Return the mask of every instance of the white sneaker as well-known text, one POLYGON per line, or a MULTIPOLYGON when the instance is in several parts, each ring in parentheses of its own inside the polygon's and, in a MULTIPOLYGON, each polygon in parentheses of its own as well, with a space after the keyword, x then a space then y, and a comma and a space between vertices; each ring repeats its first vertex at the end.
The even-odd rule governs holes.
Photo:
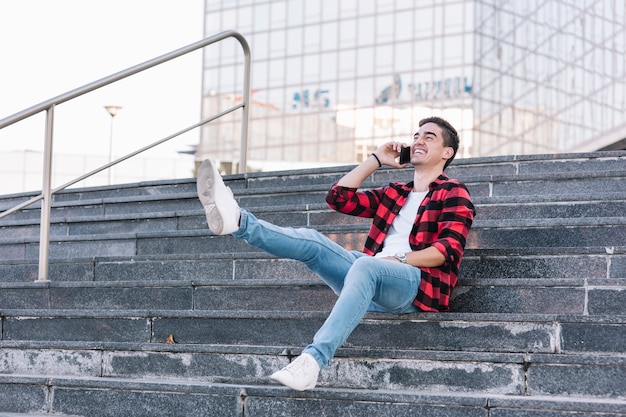
POLYGON ((303 353, 291 363, 287 366, 271 375, 271 379, 296 391, 302 391, 311 390, 315 388, 320 370, 320 368, 316 360, 309 353, 303 353))
POLYGON ((231 189, 225 185, 214 163, 207 159, 201 165, 198 172, 197 183, 197 190, 199 198, 204 208, 209 228, 214 234, 221 235, 231 234, 239 229, 240 210, 238 204, 235 200, 231 189))

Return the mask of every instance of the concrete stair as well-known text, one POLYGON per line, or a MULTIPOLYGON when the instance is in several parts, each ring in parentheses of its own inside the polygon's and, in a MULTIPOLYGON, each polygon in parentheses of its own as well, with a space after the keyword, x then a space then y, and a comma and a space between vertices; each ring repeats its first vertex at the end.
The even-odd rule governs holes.
MULTIPOLYGON (((626 416, 626 152, 584 154, 513 156, 456 160, 448 174, 466 182, 478 209, 450 314, 419 313, 403 316, 369 313, 319 379, 319 389, 301 394, 273 384, 267 376, 289 362, 311 340, 336 298, 313 274, 297 262, 273 257, 229 236, 212 236, 195 193, 195 179, 69 190, 55 196, 52 213, 50 283, 36 282, 40 209, 36 206, 0 220, 0 318, 3 324, 0 345, 0 417, 55 415, 78 416, 204 416, 339 415, 529 417, 626 416), (164 343, 171 333, 177 343, 164 343)), ((370 222, 329 211, 323 199, 330 185, 352 167, 321 169, 225 176, 241 206, 278 225, 316 228, 346 247, 360 250, 370 222)), ((384 185, 391 180, 410 179, 413 171, 379 170, 365 186, 384 185)), ((0 211, 31 197, 27 194, 0 196, 0 211)))

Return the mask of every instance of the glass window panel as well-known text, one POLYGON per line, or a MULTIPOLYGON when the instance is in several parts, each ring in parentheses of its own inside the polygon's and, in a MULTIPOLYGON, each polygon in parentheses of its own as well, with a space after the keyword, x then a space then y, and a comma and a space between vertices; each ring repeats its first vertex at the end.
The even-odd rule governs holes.
POLYGON ((330 115, 337 104, 337 83, 333 81, 324 81, 321 85, 320 89, 321 89, 320 93, 321 105, 322 110, 327 111, 331 111, 330 115))
POLYGON ((376 18, 377 22, 376 27, 376 38, 378 43, 389 42, 393 40, 393 33, 394 29, 393 22, 393 15, 388 13, 389 14, 379 14, 376 18))
POLYGON ((464 28, 463 26, 464 31, 469 32, 474 32, 475 22, 474 8, 473 5, 466 5, 462 11, 464 19, 464 28))
POLYGON ((433 8, 433 34, 438 36, 444 34, 444 26, 445 22, 443 5, 436 4, 433 8))
POLYGON ((399 41, 411 39, 414 35, 414 28, 415 22, 412 11, 402 11, 395 14, 395 40, 399 41))
POLYGON ((205 4, 205 8, 207 11, 218 10, 221 8, 221 2, 219 1, 205 1, 204 4, 205 4))
POLYGON ((356 85, 356 103, 360 106, 371 106, 374 102, 374 97, 379 93, 374 91, 373 81, 372 78, 362 78, 357 80, 356 85))
POLYGON ((230 66, 228 67, 222 67, 220 74, 219 83, 219 87, 218 91, 225 93, 230 93, 235 91, 236 87, 235 68, 230 66))
POLYGON ((204 65, 209 67, 214 66, 219 66, 220 64, 219 53, 220 55, 220 45, 216 45, 214 44, 204 49, 204 58, 203 56, 204 65))
MULTIPOLYGON (((459 35, 449 36, 445 37, 443 41, 444 49, 444 60, 443 62, 444 66, 451 65, 457 65, 462 63, 463 57, 463 36, 459 35)), ((507 62, 511 62, 510 58, 507 62)), ((512 48, 508 48, 509 50, 512 48)))
POLYGON ((287 54, 289 55, 302 54, 303 37, 303 32, 302 28, 295 28, 287 30, 286 36, 287 46, 287 54))
POLYGON ((285 71, 284 64, 285 66, 285 61, 281 59, 274 59, 269 61, 269 75, 270 87, 275 87, 279 85, 283 85, 285 80, 285 71))
POLYGON ((397 100, 399 97, 401 89, 401 77, 389 74, 391 75, 388 75, 376 77, 375 94, 377 104, 383 104, 392 102, 397 100))
POLYGON ((222 29, 221 23, 222 21, 220 13, 208 13, 205 17, 205 33, 208 35, 220 32, 222 29))
POLYGON ((320 48, 320 27, 316 25, 306 26, 304 34, 304 51, 307 53, 313 52, 317 52, 320 48))
POLYGON ((219 91, 219 67, 214 69, 209 69, 204 71, 204 82, 205 88, 203 92, 208 93, 213 90, 215 91, 219 91))
MULTIPOLYGON (((297 56, 299 57, 287 58, 286 79, 286 83, 290 85, 299 84, 302 79, 302 56, 297 56)), ((256 72, 256 66, 255 69, 256 72)))
POLYGON ((320 21, 321 17, 321 0, 306 0, 306 2, 303 1, 304 5, 304 18, 306 23, 315 23, 320 21))
POLYGON ((266 4, 256 4, 254 7, 254 31, 264 31, 269 29, 270 19, 269 4, 265 3, 266 4))
POLYGON ((355 73, 356 54, 354 50, 348 50, 344 51, 340 51, 339 56, 339 76, 342 78, 349 77, 353 77, 355 73))
POLYGON ((416 37, 430 36, 433 32, 434 17, 432 8, 424 8, 426 9, 421 9, 415 12, 416 14, 416 21, 414 25, 414 30, 416 37))
POLYGON ((376 72, 379 73, 382 71, 392 71, 393 65, 393 45, 382 45, 376 47, 376 51, 375 64, 376 72))
POLYGON ((473 63, 474 59, 474 40, 472 36, 465 36, 463 37, 464 47, 464 54, 463 63, 467 65, 471 65, 473 63))
POLYGON ((376 11, 376 0, 360 0, 358 3, 358 12, 360 16, 374 14, 376 11))
POLYGON ((296 92, 295 88, 290 86, 290 87, 285 88, 283 91, 283 96, 284 108, 285 112, 289 112, 293 110, 297 110, 298 105, 294 100, 294 96, 296 92))
POLYGON ((303 23, 303 2, 300 0, 290 0, 287 4, 287 22, 288 26, 301 26, 303 23))
POLYGON ((321 43, 321 49, 324 51, 333 50, 337 50, 338 40, 338 22, 330 22, 322 25, 321 34, 322 38, 321 43))
POLYGON ((374 73, 374 47, 367 47, 365 48, 359 48, 357 51, 357 65, 356 63, 357 76, 368 76, 374 73))
POLYGON ((357 0, 342 0, 338 3, 340 3, 340 15, 342 19, 348 18, 356 16, 357 6, 357 0))
POLYGON ((238 57, 241 52, 241 48, 238 44, 234 39, 230 38, 222 41, 214 45, 219 46, 220 50, 220 64, 230 64, 235 63, 238 57))
POLYGON ((321 55, 321 63, 320 80, 331 80, 337 78, 338 64, 338 56, 337 52, 329 52, 321 55))
POLYGON ((431 66, 436 68, 438 67, 442 67, 443 59, 443 41, 444 41, 441 37, 437 37, 433 39, 433 50, 431 66))
POLYGON ((284 119, 281 117, 275 117, 268 119, 269 135, 276 137, 280 141, 284 143, 288 141, 291 136, 285 136, 285 132, 284 119))
POLYGON ((256 61, 254 64, 254 71, 251 71, 251 85, 257 88, 264 88, 267 84, 268 77, 269 65, 268 61, 256 61))
MULTIPOLYGON (((445 27, 443 32, 447 34, 455 33, 459 33, 463 30, 464 14, 464 7, 465 3, 458 3, 454 4, 448 4, 444 6, 444 12, 445 19, 443 20, 443 24, 445 27)), ((514 27, 513 25, 508 27, 514 27)))
POLYGON ((270 58, 274 58, 281 57, 285 55, 286 47, 286 40, 284 31, 280 30, 281 31, 274 31, 270 32, 269 36, 270 58))
POLYGON ((375 30, 374 32, 375 19, 373 16, 358 18, 358 32, 357 41, 358 45, 373 45, 375 42, 375 30))
POLYGON ((319 55, 308 55, 304 57, 303 80, 303 82, 310 82, 318 80, 319 72, 319 55))
POLYGON ((238 10, 238 21, 237 30, 242 33, 252 32, 253 26, 253 9, 249 5, 245 7, 240 7, 238 10))
POLYGON ((412 42, 404 42, 395 44, 394 49, 394 72, 411 71, 413 63, 412 56, 413 50, 413 46, 412 42))
POLYGON ((272 18, 271 27, 273 29, 286 27, 287 23, 287 6, 285 0, 275 1, 271 4, 271 20, 272 18))
POLYGON ((249 41, 251 53, 255 60, 264 60, 269 58, 268 42, 269 42, 269 33, 256 33, 250 37, 249 41))
POLYGON ((255 103, 251 107, 254 109, 255 113, 263 116, 267 116, 267 111, 266 113, 265 107, 269 102, 269 90, 266 88, 262 89, 253 89, 251 92, 251 100, 255 103))
POLYGON ((356 44, 356 21, 352 19, 350 20, 341 21, 341 25, 339 25, 339 48, 354 47, 356 44))
POLYGON ((282 147, 278 147, 272 146, 274 147, 270 147, 266 148, 267 159, 270 160, 281 160, 282 158, 282 147))
POLYGON ((334 20, 338 19, 339 15, 339 11, 338 4, 340 2, 334 1, 326 1, 322 3, 322 20, 325 21, 334 20))
POLYGON ((415 0, 396 0, 396 10, 403 10, 407 9, 409 10, 413 10, 419 5, 417 5, 415 0))
POLYGON ((352 80, 348 80, 344 81, 340 81, 337 86, 337 104, 341 107, 349 107, 353 106, 355 97, 355 82, 352 80))
POLYGON ((394 6, 394 0, 379 0, 376 2, 377 6, 377 12, 381 12, 393 10, 394 6))

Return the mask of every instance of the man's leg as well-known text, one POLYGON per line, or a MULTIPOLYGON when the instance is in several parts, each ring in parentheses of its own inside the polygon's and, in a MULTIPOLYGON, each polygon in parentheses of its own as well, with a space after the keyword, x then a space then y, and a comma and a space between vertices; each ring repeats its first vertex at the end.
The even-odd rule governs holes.
POLYGON ((280 227, 256 218, 253 214, 241 209, 241 224, 240 229, 233 233, 234 237, 241 238, 251 245, 278 257, 296 260, 301 262, 323 279, 326 283, 337 295, 341 293, 345 276, 356 259, 362 255, 345 249, 314 229, 280 227))
POLYGON ((359 323, 367 311, 387 312, 401 314, 416 312, 419 310, 412 304, 419 288, 421 277, 421 273, 418 268, 393 261, 368 257, 363 257, 356 260, 345 278, 344 286, 335 305, 326 321, 316 334, 312 344, 306 347, 303 351, 314 357, 322 369, 330 362, 337 350, 346 340, 359 323))
POLYGON ((376 311, 401 314, 419 311, 412 303, 417 293, 421 278, 420 269, 404 264, 365 256, 357 259, 353 264, 345 279, 343 288, 333 309, 324 324, 315 335, 313 343, 306 347, 298 358, 288 366, 272 375, 272 379, 295 390, 303 391, 315 388, 320 370, 327 365, 334 355, 336 350, 342 345, 367 312, 374 306, 376 311))
POLYGON ((252 245, 276 256, 301 261, 327 283, 336 294, 340 293, 343 286, 343 280, 356 257, 364 256, 360 253, 346 250, 320 233, 313 229, 280 227, 258 219, 250 213, 239 208, 230 189, 226 186, 212 161, 206 159, 199 169, 197 187, 199 197, 204 207, 208 225, 212 232, 216 234, 231 234, 235 237, 240 238, 252 245))

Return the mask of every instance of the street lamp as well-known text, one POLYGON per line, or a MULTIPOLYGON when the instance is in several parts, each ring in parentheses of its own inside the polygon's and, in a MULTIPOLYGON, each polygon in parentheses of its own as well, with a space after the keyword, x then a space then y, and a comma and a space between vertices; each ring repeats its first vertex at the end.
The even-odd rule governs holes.
MULTIPOLYGON (((114 118, 119 112, 122 108, 121 106, 113 105, 108 105, 104 107, 111 117, 110 127, 109 150, 109 162, 112 162, 113 158, 113 122, 114 118)), ((108 184, 111 185, 112 181, 112 167, 109 167, 108 172, 108 184)))

